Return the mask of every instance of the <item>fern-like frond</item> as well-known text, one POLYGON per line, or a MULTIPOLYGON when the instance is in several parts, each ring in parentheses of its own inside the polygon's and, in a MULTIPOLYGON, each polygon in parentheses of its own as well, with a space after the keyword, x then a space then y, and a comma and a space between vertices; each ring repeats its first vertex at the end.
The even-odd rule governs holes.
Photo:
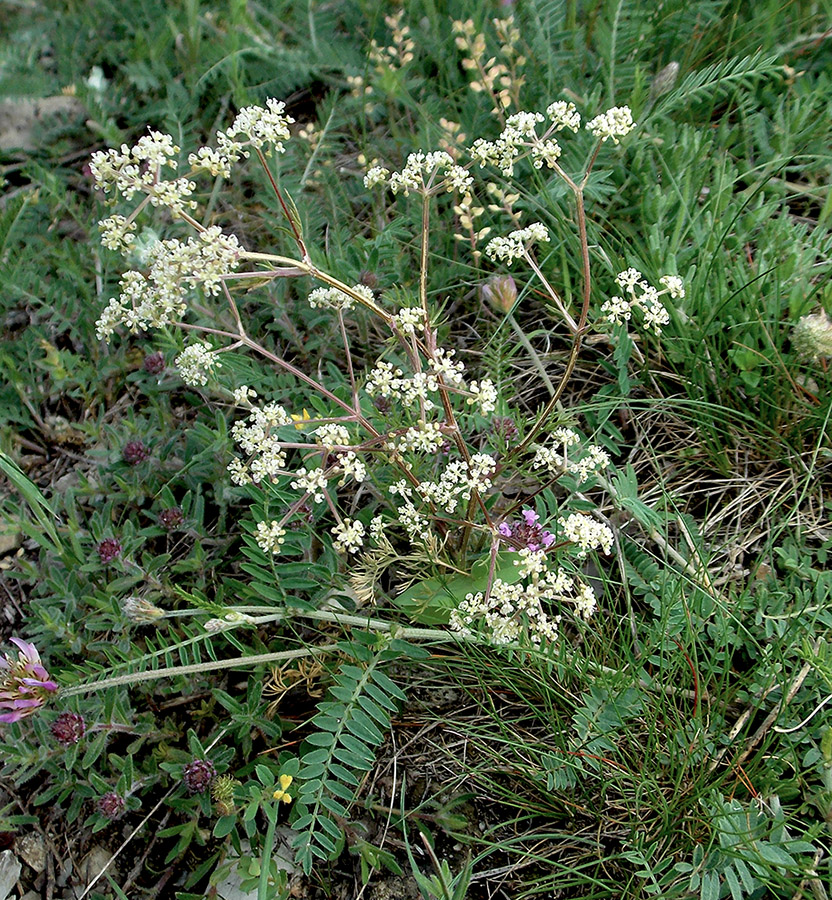
MULTIPOLYGON (((416 653, 418 649, 395 640, 396 649, 375 650, 365 642, 345 641, 338 646, 350 661, 342 665, 325 700, 318 704, 318 713, 311 722, 318 729, 307 738, 299 779, 301 783, 296 803, 300 814, 293 825, 298 834, 293 843, 298 861, 306 873, 310 872, 315 859, 331 859, 338 851, 343 839, 343 825, 360 786, 362 775, 373 768, 377 748, 383 743, 390 726, 390 714, 396 711, 398 702, 405 701, 405 695, 381 669, 381 665, 408 648, 416 653)), ((376 641, 374 637, 367 635, 365 641, 376 641)))
POLYGON ((659 101, 657 107, 663 114, 708 100, 713 103, 726 99, 727 95, 740 89, 749 88, 758 80, 782 74, 782 65, 776 56, 764 56, 761 51, 750 56, 729 59, 688 73, 676 88, 659 101))

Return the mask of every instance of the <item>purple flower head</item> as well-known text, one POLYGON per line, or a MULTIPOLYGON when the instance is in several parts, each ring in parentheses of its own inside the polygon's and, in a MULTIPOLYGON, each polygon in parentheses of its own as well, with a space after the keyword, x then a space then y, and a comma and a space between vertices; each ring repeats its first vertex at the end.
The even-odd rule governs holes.
POLYGON ((531 510, 522 510, 522 521, 504 522, 499 525, 498 530, 501 535, 511 539, 518 545, 517 549, 527 548, 534 551, 548 548, 555 542, 555 536, 540 526, 538 514, 531 510))
POLYGON ((102 563, 106 564, 111 562, 120 555, 122 551, 122 547, 119 541, 113 538, 106 538, 98 544, 97 551, 102 563))
POLYGON ((59 715, 56 720, 51 723, 50 730, 54 739, 60 744, 64 746, 69 746, 78 743, 85 733, 85 722, 82 715, 72 712, 64 712, 59 715))
POLYGON ((162 352, 155 352, 145 356, 143 362, 143 368, 146 373, 153 375, 160 374, 165 368, 165 358, 162 352))
POLYGON ((183 781, 190 794, 202 793, 210 786, 211 782, 216 775, 216 770, 211 760, 196 759, 184 767, 183 772, 183 781))
POLYGON ((106 818, 112 820, 116 820, 123 814, 126 805, 124 800, 120 795, 115 792, 108 792, 98 799, 96 806, 99 813, 106 818))
POLYGON ((31 643, 12 637, 11 642, 15 644, 19 650, 18 659, 14 660, 7 654, 0 661, 0 722, 12 723, 31 715, 44 704, 50 695, 58 691, 58 684, 52 680, 42 664, 38 651, 31 643))
POLYGON ((137 465, 150 457, 150 452, 144 443, 140 440, 135 440, 125 444, 122 451, 122 455, 125 462, 129 465, 133 466, 137 465))
POLYGON ((178 507, 173 507, 162 510, 159 515, 159 524, 168 531, 172 531, 181 526, 184 521, 183 511, 178 507))

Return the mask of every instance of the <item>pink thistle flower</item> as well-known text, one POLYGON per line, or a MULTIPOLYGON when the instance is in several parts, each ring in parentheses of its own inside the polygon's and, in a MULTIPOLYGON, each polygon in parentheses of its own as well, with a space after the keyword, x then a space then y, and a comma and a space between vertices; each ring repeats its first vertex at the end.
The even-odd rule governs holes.
POLYGON ((13 723, 31 715, 44 704, 50 695, 58 692, 58 687, 42 664, 40 656, 34 645, 13 636, 10 641, 15 644, 19 650, 18 659, 14 661, 8 653, 0 661, 0 722, 13 723))
POLYGON ((498 528, 499 533, 505 537, 512 539, 520 549, 527 548, 533 551, 549 548, 555 542, 555 536, 540 526, 538 514, 531 510, 522 510, 523 521, 505 522, 501 523, 498 528))

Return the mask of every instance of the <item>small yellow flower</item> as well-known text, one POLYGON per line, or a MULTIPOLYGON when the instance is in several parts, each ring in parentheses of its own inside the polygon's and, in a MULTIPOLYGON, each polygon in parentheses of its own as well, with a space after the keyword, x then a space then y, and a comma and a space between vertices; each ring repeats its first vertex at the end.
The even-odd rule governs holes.
POLYGON ((295 426, 296 430, 303 430, 307 421, 311 420, 311 416, 305 407, 302 414, 291 414, 292 420, 296 423, 295 426))
POLYGON ((279 777, 280 788, 274 792, 273 797, 276 800, 286 803, 292 803, 292 798, 287 791, 293 780, 293 776, 286 774, 284 774, 279 777))

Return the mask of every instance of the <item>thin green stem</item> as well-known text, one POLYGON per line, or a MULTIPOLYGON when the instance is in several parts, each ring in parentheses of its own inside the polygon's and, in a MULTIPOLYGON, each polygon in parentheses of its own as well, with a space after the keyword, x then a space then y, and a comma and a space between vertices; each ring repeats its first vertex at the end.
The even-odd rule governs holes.
POLYGON ((60 694, 64 697, 69 697, 96 692, 104 689, 182 675, 196 674, 223 669, 244 667, 305 657, 338 651, 336 643, 296 650, 267 653, 222 660, 214 660, 202 663, 170 667, 158 670, 127 674, 94 682, 89 682, 62 689, 60 694))
POLYGON ((521 344, 527 352, 540 377, 547 389, 550 396, 554 395, 555 389, 537 352, 532 345, 513 315, 510 312, 507 317, 508 321, 518 338, 521 344))
POLYGON ((426 325, 429 320, 429 313, 427 299, 427 261, 430 218, 430 196, 426 193, 423 195, 422 212, 421 242, 420 249, 420 261, 419 284, 420 300, 425 316, 426 325))
POLYGON ((273 815, 267 815, 268 825, 262 854, 260 862, 260 872, 257 896, 258 900, 267 900, 268 896, 268 880, 271 867, 271 856, 273 851, 277 817, 277 810, 272 810, 273 815))

